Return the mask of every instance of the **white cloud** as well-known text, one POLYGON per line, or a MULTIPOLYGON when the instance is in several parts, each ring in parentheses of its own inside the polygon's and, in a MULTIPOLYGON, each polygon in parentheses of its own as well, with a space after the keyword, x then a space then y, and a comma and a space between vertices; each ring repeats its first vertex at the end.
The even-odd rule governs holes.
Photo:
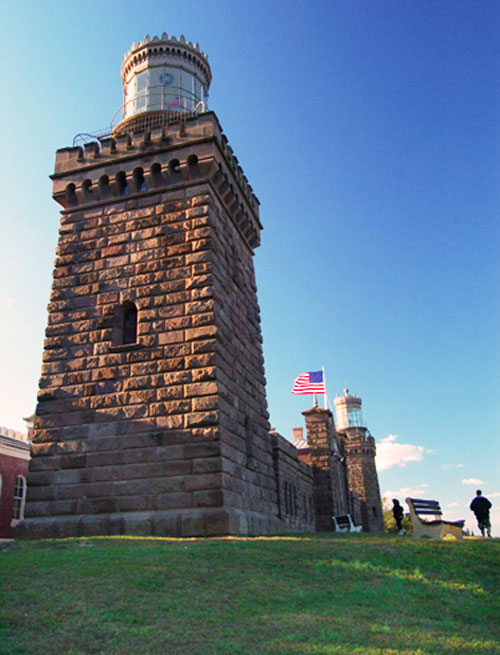
POLYGON ((456 468, 464 468, 465 465, 463 464, 458 464, 457 463, 456 468))
POLYGON ((434 449, 428 449, 424 452, 426 452, 426 454, 436 454, 438 451, 434 449))
POLYGON ((488 493, 487 496, 489 498, 496 498, 500 497, 500 492, 495 492, 493 493, 488 493))
POLYGON ((428 484, 423 483, 417 487, 405 487, 395 490, 385 490, 382 495, 384 503, 384 509, 388 509, 392 507, 392 498, 398 498, 402 502, 408 497, 425 497, 427 490, 428 484))
POLYGON ((477 478, 467 478, 469 479, 464 479, 462 480, 462 484, 467 485, 481 485, 485 482, 477 478))
POLYGON ((7 308, 9 309, 13 307, 15 307, 14 306, 16 302, 15 298, 7 298, 6 301, 7 308))
POLYGON ((398 435, 389 435, 377 443, 376 467, 378 472, 386 470, 396 466, 405 467, 408 462, 417 462, 423 460, 424 447, 408 444, 403 444, 397 443, 398 435))
POLYGON ((459 506, 459 503, 457 502, 454 502, 450 503, 445 506, 446 508, 450 508, 459 506))
POLYGON ((442 464, 441 467, 442 469, 447 470, 453 469, 456 468, 464 468, 464 464, 442 464))

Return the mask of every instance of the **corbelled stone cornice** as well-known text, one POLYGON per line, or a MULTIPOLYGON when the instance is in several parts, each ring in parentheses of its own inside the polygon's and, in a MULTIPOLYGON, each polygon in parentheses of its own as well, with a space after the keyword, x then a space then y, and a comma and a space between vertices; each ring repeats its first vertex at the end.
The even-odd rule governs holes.
POLYGON ((178 122, 166 124, 152 129, 120 134, 86 144, 84 148, 78 147, 63 148, 57 151, 55 171, 51 177, 53 181, 53 197, 67 211, 75 211, 89 206, 106 204, 155 195, 160 191, 207 182, 212 185, 250 248, 256 248, 260 243, 259 203, 221 129, 216 116, 212 111, 188 118, 180 117, 178 122))

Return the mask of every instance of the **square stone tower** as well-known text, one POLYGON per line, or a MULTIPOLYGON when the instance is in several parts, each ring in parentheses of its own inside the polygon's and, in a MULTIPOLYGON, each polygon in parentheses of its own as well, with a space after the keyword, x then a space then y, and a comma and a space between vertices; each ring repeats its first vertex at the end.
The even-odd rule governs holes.
POLYGON ((316 404, 314 407, 301 413, 305 418, 306 424, 308 451, 307 460, 313 470, 314 490, 314 498, 316 522, 316 531, 332 530, 332 515, 343 515, 349 512, 345 471, 341 462, 333 416, 331 410, 319 408, 316 404))
POLYGON ((350 494, 359 502, 363 530, 367 532, 384 532, 383 512, 377 472, 375 462, 376 451, 375 440, 364 424, 361 408, 362 401, 360 397, 351 395, 346 388, 343 396, 337 396, 334 400, 337 419, 337 434, 341 448, 345 454, 350 494))
POLYGON ((206 110, 205 97, 212 77, 207 59, 197 46, 165 35, 133 45, 121 66, 125 97, 122 120, 107 137, 57 151, 53 194, 62 209, 33 439, 25 517, 18 534, 27 538, 104 534, 187 535, 257 534, 280 530, 268 420, 260 322, 252 255, 260 240, 259 204, 224 135, 215 114, 206 110))

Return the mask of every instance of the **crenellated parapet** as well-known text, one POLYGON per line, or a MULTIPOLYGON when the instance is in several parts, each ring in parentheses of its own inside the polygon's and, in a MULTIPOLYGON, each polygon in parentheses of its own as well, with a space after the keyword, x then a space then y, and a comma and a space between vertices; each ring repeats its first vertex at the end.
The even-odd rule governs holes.
POLYGON ((337 430, 337 433, 342 440, 346 455, 352 458, 374 458, 376 453, 375 439, 365 427, 351 427, 341 430, 337 430))
POLYGON ((260 243, 259 203, 212 111, 173 122, 167 122, 157 127, 131 132, 117 132, 111 137, 89 143, 83 147, 71 147, 58 150, 56 156, 55 173, 51 176, 53 181, 53 198, 67 211, 73 211, 92 206, 132 200, 193 184, 209 183, 214 189, 250 248, 256 248, 260 243))
POLYGON ((154 36, 151 40, 150 35, 145 36, 144 40, 137 43, 133 43, 130 49, 124 56, 121 71, 122 80, 125 82, 130 72, 137 66, 150 59, 157 61, 164 60, 168 61, 171 57, 188 62, 199 69, 205 80, 207 88, 209 87, 212 77, 207 54, 200 50, 199 44, 186 41, 185 37, 181 35, 178 40, 175 36, 169 36, 165 31, 161 37, 154 36))

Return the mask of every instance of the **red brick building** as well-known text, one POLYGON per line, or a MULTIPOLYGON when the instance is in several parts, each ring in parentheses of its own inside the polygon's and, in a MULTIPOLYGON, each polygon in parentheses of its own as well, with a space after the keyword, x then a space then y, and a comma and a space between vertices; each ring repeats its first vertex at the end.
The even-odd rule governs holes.
POLYGON ((20 432, 0 427, 0 539, 11 539, 15 537, 16 527, 24 515, 24 508, 26 493, 26 483, 29 461, 29 444, 27 436, 20 432))

